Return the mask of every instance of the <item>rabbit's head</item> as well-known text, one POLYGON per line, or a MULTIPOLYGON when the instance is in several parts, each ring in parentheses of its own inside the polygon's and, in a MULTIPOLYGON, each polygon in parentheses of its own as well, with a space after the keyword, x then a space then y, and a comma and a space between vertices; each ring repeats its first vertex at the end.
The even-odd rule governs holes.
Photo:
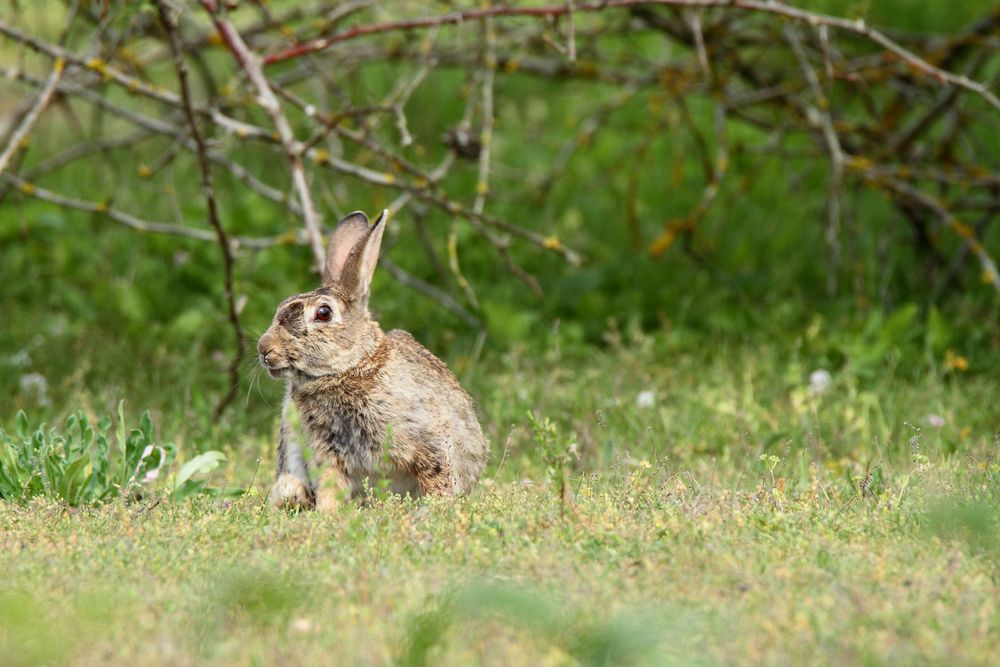
POLYGON ((319 289, 289 297, 279 305, 271 325, 258 341, 259 362, 275 377, 285 377, 295 381, 304 381, 342 373, 354 367, 377 348, 380 341, 378 325, 372 320, 367 307, 371 281, 378 258, 387 212, 383 211, 373 225, 363 212, 354 212, 343 219, 331 236, 328 248, 323 284, 319 289))

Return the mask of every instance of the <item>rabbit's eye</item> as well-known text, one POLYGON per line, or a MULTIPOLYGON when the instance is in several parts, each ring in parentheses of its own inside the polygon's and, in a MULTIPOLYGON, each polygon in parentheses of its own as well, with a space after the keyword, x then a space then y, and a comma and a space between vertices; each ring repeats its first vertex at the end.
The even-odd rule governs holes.
POLYGON ((329 306, 325 305, 320 305, 316 310, 315 314, 315 318, 317 321, 326 322, 330 321, 332 316, 332 310, 329 306))

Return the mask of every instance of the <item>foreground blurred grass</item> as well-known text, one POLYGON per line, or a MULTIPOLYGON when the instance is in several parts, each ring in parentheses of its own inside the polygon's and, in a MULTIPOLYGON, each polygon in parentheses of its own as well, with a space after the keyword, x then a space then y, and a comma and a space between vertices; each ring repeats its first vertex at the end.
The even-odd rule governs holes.
MULTIPOLYGON (((488 477, 471 497, 456 502, 383 499, 330 516, 273 514, 263 500, 270 457, 271 437, 246 435, 230 444, 236 462, 212 480, 255 489, 233 503, 199 498, 185 504, 163 499, 71 511, 46 502, 0 505, 0 567, 7 583, 0 609, 1 664, 618 664, 986 664, 995 654, 1000 623, 1000 545, 995 538, 1000 505, 995 378, 940 372, 905 378, 885 360, 870 375, 840 368, 825 389, 807 379, 817 360, 805 342, 787 350, 768 344, 693 352, 691 344, 632 332, 600 354, 552 345, 530 352, 522 350, 466 368, 465 378, 475 389, 496 452, 488 477), (564 505, 538 445, 566 451, 571 494, 564 505), (533 430, 525 411, 550 418, 555 432, 546 440, 533 430)), ((180 422, 167 415, 159 429, 192 453, 180 422)))
MULTIPOLYGON (((627 472, 617 481, 579 480, 574 504, 564 517, 549 488, 490 484, 462 502, 381 502, 334 516, 272 514, 254 496, 231 505, 114 506, 71 514, 54 505, 0 506, 0 560, 9 588, 0 607, 0 657, 4 664, 427 664, 928 664, 987 664, 995 654, 999 619, 996 546, 933 531, 952 517, 948 506, 924 520, 922 494, 960 478, 953 465, 925 474, 902 505, 893 502, 894 487, 875 500, 849 502, 852 494, 820 470, 812 470, 811 486, 785 493, 780 510, 769 493, 730 492, 713 473, 664 475, 655 469, 627 472)), ((982 529, 995 532, 995 500, 990 523, 982 529)))

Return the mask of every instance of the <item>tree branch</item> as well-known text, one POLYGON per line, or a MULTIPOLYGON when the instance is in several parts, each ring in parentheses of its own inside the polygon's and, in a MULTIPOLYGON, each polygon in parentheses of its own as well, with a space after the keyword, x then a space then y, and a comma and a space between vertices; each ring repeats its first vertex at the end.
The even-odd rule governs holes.
POLYGON ((321 224, 313 202, 297 142, 278 101, 262 70, 260 59, 250 51, 231 22, 222 17, 214 0, 202 0, 201 4, 211 15, 213 21, 223 40, 258 92, 258 102, 269 115, 277 131, 291 167, 293 184, 301 206, 306 229, 318 271, 321 275, 324 271, 326 258, 325 247, 320 230, 321 224))
POLYGON ((57 59, 50 75, 32 106, 25 115, 19 125, 11 135, 7 146, 0 155, 0 176, 5 172, 11 158, 20 147, 31 131, 43 111, 47 106, 57 88, 65 67, 65 60, 57 59))
POLYGON ((787 19, 815 26, 827 26, 863 37, 894 54, 913 67, 943 83, 961 88, 980 96, 1000 112, 1000 100, 983 84, 938 68, 891 39, 883 33, 870 27, 861 19, 853 20, 811 12, 768 0, 598 0, 593 2, 536 7, 499 6, 463 11, 432 17, 359 26, 325 37, 306 42, 266 57, 262 63, 266 66, 325 50, 336 44, 363 36, 389 32, 406 31, 444 25, 459 25, 470 20, 499 16, 553 17, 576 12, 599 12, 609 8, 627 8, 654 5, 703 8, 730 8, 777 15, 787 19))
POLYGON ((241 323, 235 292, 233 276, 234 260, 228 237, 219 217, 207 145, 195 116, 188 79, 188 69, 179 46, 175 23, 164 0, 157 0, 157 7, 161 23, 167 35, 171 53, 177 73, 184 111, 196 148, 196 152, 208 214, 208 221, 214 230, 222 253, 224 274, 224 290, 229 320, 234 332, 235 348, 229 369, 230 387, 217 404, 214 413, 217 420, 234 398, 239 384, 239 368, 246 351, 246 340, 241 323))

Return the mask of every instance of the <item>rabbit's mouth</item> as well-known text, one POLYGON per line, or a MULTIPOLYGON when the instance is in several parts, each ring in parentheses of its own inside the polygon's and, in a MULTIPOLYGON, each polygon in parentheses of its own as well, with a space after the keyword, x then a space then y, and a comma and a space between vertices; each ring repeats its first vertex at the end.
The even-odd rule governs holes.
POLYGON ((265 367, 270 375, 274 378, 279 378, 285 376, 286 374, 291 368, 290 366, 275 367, 265 364, 265 367))
POLYGON ((287 365, 277 365, 274 359, 269 359, 269 355, 261 354, 259 360, 261 366, 265 368, 271 377, 278 378, 284 376, 286 372, 291 370, 291 366, 287 365))

